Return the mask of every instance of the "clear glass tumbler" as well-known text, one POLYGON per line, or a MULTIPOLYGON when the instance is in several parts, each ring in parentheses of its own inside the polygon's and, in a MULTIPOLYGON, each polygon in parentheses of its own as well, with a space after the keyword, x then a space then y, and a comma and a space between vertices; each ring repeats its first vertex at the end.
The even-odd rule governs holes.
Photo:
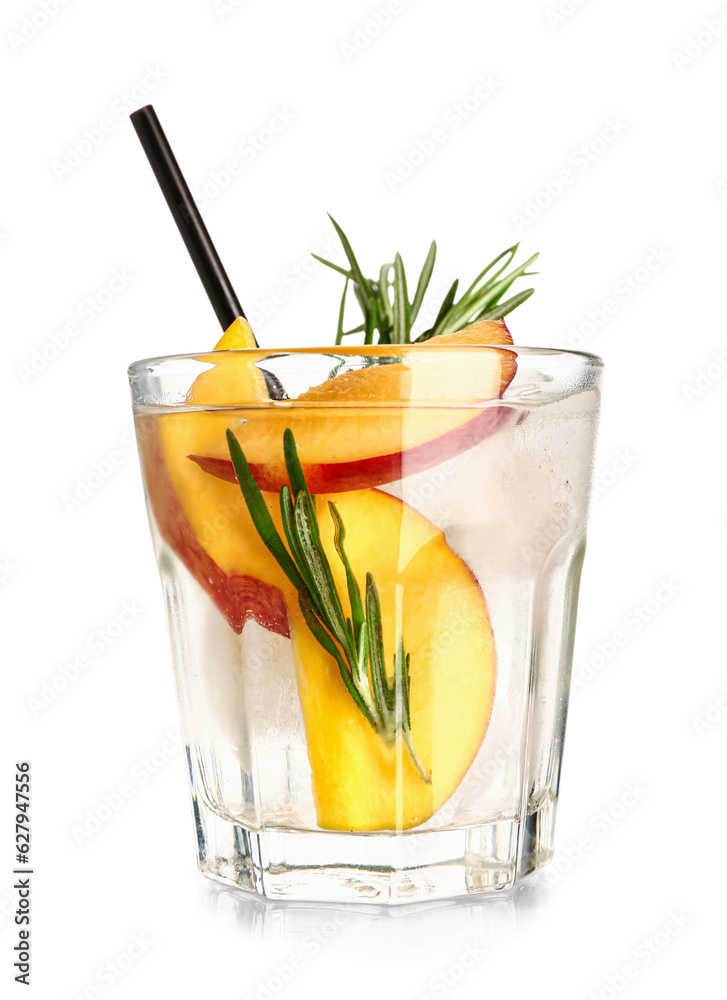
POLYGON ((140 361, 129 372, 150 521, 165 596, 202 873, 212 878, 270 898, 399 903, 505 889, 550 860, 568 699, 578 588, 583 557, 602 364, 594 356, 545 349, 426 345, 224 352, 140 361))

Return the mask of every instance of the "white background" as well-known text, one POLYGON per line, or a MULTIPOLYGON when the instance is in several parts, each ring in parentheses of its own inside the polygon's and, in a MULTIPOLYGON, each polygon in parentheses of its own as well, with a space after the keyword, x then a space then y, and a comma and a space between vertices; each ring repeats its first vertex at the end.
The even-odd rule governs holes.
POLYGON ((46 5, 5 0, 0 17, 2 120, 0 244, 3 344, 3 482, 0 538, 3 665, 0 863, 0 982, 3 995, 23 994, 12 978, 13 761, 33 762, 33 988, 37 998, 191 996, 497 997, 628 998, 716 996, 724 951, 724 756, 727 749, 727 671, 724 660, 725 588, 724 422, 727 344, 723 318, 727 168, 723 123, 727 26, 717 5, 676 0, 582 0, 507 2, 404 0, 381 30, 371 18, 382 2, 174 0, 46 0, 46 5), (211 348, 218 336, 215 321, 125 114, 153 100, 193 187, 206 195, 205 217, 244 302, 265 345, 332 343, 340 283, 318 266, 296 288, 291 273, 331 234, 325 211, 338 217, 370 270, 398 249, 414 269, 435 235, 441 248, 435 290, 457 275, 467 278, 518 237, 526 254, 541 250, 535 297, 511 318, 516 343, 581 347, 606 357, 607 372, 590 543, 583 583, 555 862, 513 896, 382 912, 263 905, 215 888, 197 875, 183 756, 175 746, 176 710, 161 599, 130 431, 126 365, 139 357, 211 348), (82 844, 76 832, 124 781, 132 796, 82 844), (37 705, 46 688, 80 655, 86 665, 50 704, 37 705), (286 126, 253 157, 249 151, 275 116, 286 126), (412 155, 437 127, 445 134, 430 158, 412 155), (119 636, 105 645, 125 602, 136 609, 119 636), (114 468, 99 487, 92 473, 114 468))

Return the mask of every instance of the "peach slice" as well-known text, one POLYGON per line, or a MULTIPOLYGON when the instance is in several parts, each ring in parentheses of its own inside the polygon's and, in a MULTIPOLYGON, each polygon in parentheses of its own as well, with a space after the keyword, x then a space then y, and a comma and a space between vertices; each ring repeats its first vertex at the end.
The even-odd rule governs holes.
POLYGON ((227 350, 234 350, 250 348, 254 348, 257 346, 255 338, 251 328, 247 320, 242 317, 238 317, 225 331, 222 337, 215 346, 214 351, 227 350))
MULTIPOLYGON (((218 547, 213 542, 223 535, 227 520, 237 517, 241 496, 228 515, 221 509, 207 522, 198 505, 203 502, 208 484, 189 475, 188 463, 176 445, 196 426, 204 426, 207 414, 200 412, 192 414, 171 413, 162 417, 143 416, 137 419, 137 435, 148 497, 160 534, 215 603, 235 632, 241 633, 246 621, 252 619, 267 629, 287 637, 289 633, 288 615, 282 593, 278 588, 249 573, 226 572, 215 559, 218 547)), ((190 397, 191 404, 213 392, 229 396, 242 392, 249 398, 268 399, 263 373, 247 362, 243 354, 231 354, 227 366, 205 371, 196 379, 190 397)), ((238 318, 225 332, 215 349, 232 351, 256 346, 253 334, 245 319, 238 318)))
MULTIPOLYGON (((508 346, 513 343, 504 321, 486 321, 428 341, 425 345, 377 346, 376 353, 401 359, 399 363, 364 366, 343 372, 296 397, 294 410, 276 407, 264 412, 245 414, 236 432, 260 488, 277 492, 286 481, 281 442, 286 427, 293 429, 307 481, 312 492, 335 492, 370 488, 424 471, 469 448, 494 432, 513 415, 509 407, 480 404, 497 399, 514 377, 516 365, 513 351, 496 350, 478 355, 475 362, 463 352, 443 352, 436 365, 406 365, 406 358, 433 348, 452 346, 508 346)), ((262 378, 249 357, 231 355, 195 384, 195 398, 213 405, 242 405, 260 397, 257 390, 250 393, 250 367, 262 378)), ((226 450, 222 415, 196 428, 189 442, 189 458, 210 474, 234 483, 234 472, 226 450)), ((355 354, 348 362, 356 364, 355 354)))
POLYGON ((332 498, 347 528, 347 550, 355 575, 362 580, 368 570, 375 576, 381 599, 385 654, 390 678, 393 673, 393 656, 399 633, 411 658, 411 727, 413 744, 426 769, 431 769, 431 785, 423 782, 401 742, 388 748, 366 722, 345 687, 335 661, 317 644, 295 605, 289 604, 298 686, 304 718, 318 824, 326 829, 367 831, 410 828, 424 823, 451 797, 473 761, 488 727, 495 692, 496 656, 492 630, 483 593, 468 567, 448 546, 441 531, 411 507, 386 493, 372 490, 316 498, 323 543, 340 593, 345 594, 345 578, 334 548, 332 523, 325 502, 332 498))
MULTIPOLYGON (((225 572, 209 553, 211 539, 221 534, 229 515, 222 509, 209 520, 195 516, 194 527, 186 514, 190 510, 196 512, 194 505, 185 508, 175 488, 171 471, 175 464, 163 450, 158 417, 144 416, 137 419, 137 434, 148 499, 160 534, 200 585, 211 597, 233 630, 240 635, 246 621, 253 619, 265 628, 286 637, 290 634, 286 605, 282 592, 276 587, 246 573, 225 572)), ((233 502, 228 512, 236 518, 239 505, 233 502)), ((200 489, 204 494, 204 484, 200 484, 200 489)))

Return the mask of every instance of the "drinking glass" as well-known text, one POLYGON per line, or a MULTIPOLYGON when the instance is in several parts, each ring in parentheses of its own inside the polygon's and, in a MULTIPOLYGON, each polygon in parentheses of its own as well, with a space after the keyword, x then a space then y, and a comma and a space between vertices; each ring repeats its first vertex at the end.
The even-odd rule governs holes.
POLYGON ((230 351, 142 360, 128 369, 154 548, 163 584, 201 870, 211 878, 272 899, 400 903, 507 889, 552 858, 580 573, 583 562, 602 363, 591 355, 549 349, 422 345, 230 351))

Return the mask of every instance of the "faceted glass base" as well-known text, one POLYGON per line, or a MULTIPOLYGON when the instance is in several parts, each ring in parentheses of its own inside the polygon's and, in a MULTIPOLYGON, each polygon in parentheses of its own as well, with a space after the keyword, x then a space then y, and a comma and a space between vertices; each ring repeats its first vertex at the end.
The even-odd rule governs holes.
POLYGON ((193 797, 200 871, 210 879, 271 899, 303 900, 319 902, 401 904, 512 889, 517 879, 546 864, 552 856, 552 838, 555 803, 550 803, 529 816, 524 828, 511 819, 475 827, 425 832, 360 834, 329 832, 301 832, 279 829, 252 831, 218 816, 197 796, 193 797))

